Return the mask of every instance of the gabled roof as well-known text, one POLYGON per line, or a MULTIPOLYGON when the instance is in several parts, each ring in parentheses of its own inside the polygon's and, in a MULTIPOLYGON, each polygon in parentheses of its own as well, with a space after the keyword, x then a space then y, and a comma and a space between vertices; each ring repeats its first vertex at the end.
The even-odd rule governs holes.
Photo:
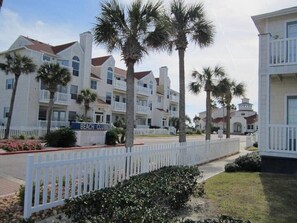
POLYGON ((28 37, 22 36, 26 39, 28 40, 33 44, 30 44, 26 45, 26 47, 32 50, 43 52, 44 52, 55 55, 63 50, 68 48, 77 42, 72 42, 56 46, 54 46, 41 42, 37 40, 32 39, 28 37))
POLYGON ((245 117, 246 121, 247 119, 247 124, 252 124, 256 122, 257 122, 258 118, 258 116, 259 115, 255 114, 248 117, 245 117))
POLYGON ((136 72, 134 73, 134 77, 139 80, 151 73, 151 71, 144 71, 142 72, 136 72))
POLYGON ((127 75, 127 71, 123 69, 116 67, 114 69, 114 73, 118 75, 126 77, 127 75))
POLYGON ((108 60, 111 56, 111 55, 107 56, 101 57, 92 58, 92 62, 91 62, 93 66, 100 66, 108 60))

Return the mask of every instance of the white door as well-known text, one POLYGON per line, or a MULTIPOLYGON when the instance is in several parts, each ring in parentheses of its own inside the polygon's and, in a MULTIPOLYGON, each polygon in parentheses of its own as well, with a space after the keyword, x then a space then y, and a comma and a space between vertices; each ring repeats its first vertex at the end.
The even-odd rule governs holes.
POLYGON ((289 63, 292 62, 297 62, 297 57, 296 53, 297 47, 297 21, 293 21, 295 22, 288 22, 287 25, 287 38, 289 38, 287 44, 287 54, 288 58, 287 59, 289 63))
POLYGON ((289 126, 288 135, 288 139, 287 143, 288 143, 289 150, 293 150, 296 151, 297 132, 297 96, 288 96, 287 101, 287 123, 289 126))

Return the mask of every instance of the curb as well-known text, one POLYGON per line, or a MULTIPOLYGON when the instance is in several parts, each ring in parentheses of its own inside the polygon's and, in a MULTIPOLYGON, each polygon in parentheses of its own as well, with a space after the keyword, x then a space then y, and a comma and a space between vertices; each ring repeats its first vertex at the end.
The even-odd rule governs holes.
MULTIPOLYGON (((123 144, 120 144, 116 145, 103 145, 91 146, 73 147, 67 148, 63 147, 59 147, 52 149, 34 150, 25 151, 7 152, 0 152, 0 156, 23 154, 37 153, 54 152, 67 151, 83 149, 89 149, 104 148, 117 147, 121 147, 125 145, 123 144)), ((133 145, 137 146, 140 145, 144 145, 144 143, 136 143, 133 145)))

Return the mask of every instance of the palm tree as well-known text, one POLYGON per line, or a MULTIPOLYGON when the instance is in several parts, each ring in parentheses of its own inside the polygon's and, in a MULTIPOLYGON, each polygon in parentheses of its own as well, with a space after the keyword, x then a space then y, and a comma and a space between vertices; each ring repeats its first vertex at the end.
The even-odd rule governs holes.
POLYGON ((83 89, 78 96, 76 101, 78 104, 82 104, 83 102, 84 106, 84 110, 85 109, 84 113, 85 119, 87 116, 87 112, 90 108, 90 103, 95 102, 97 98, 97 94, 93 92, 89 89, 83 89))
POLYGON ((179 110, 180 125, 179 138, 179 142, 186 142, 185 121, 185 71, 184 58, 186 49, 188 46, 188 39, 192 40, 196 44, 197 44, 202 48, 208 46, 213 42, 214 38, 214 27, 211 22, 207 20, 204 11, 203 4, 194 4, 186 7, 184 0, 174 0, 171 4, 170 28, 172 40, 169 46, 169 50, 171 51, 174 45, 178 52, 179 58, 179 89, 180 93, 179 110))
POLYGON ((23 56, 17 53, 9 54, 9 53, 5 55, 5 63, 0 63, 0 69, 6 72, 6 74, 12 73, 14 76, 14 82, 12 94, 10 104, 7 122, 6 126, 4 139, 7 139, 9 136, 11 122, 14 105, 14 104, 19 77, 23 74, 28 74, 33 72, 36 70, 36 66, 33 62, 31 58, 26 56, 23 56))
POLYGON ((217 86, 214 87, 213 94, 215 97, 219 98, 222 104, 226 105, 227 114, 226 117, 227 121, 226 122, 226 138, 230 138, 230 113, 232 107, 231 102, 233 97, 239 97, 244 96, 245 90, 245 85, 242 83, 237 83, 233 80, 231 80, 228 78, 224 78, 219 82, 217 86))
POLYGON ((150 1, 144 4, 141 0, 136 0, 127 7, 121 6, 117 0, 112 0, 101 4, 101 13, 97 18, 97 23, 94 28, 94 34, 96 44, 105 44, 109 52, 111 52, 115 49, 120 49, 122 58, 124 60, 127 67, 127 107, 126 118, 126 141, 125 145, 127 148, 133 146, 134 136, 134 66, 136 62, 140 62, 144 55, 147 54, 149 49, 165 49, 164 44, 168 39, 167 25, 164 22, 164 17, 161 11, 162 2, 156 2, 154 3, 150 1))
POLYGON ((196 81, 190 83, 189 86, 191 92, 195 94, 199 94, 201 91, 203 87, 205 92, 206 90, 206 140, 210 140, 211 130, 211 100, 211 92, 213 89, 216 79, 217 78, 222 78, 225 76, 225 72, 223 68, 219 66, 217 66, 213 69, 209 67, 204 67, 202 72, 201 73, 195 70, 193 71, 192 76, 192 77, 196 79, 196 81))
POLYGON ((40 66, 40 67, 37 72, 38 73, 36 77, 37 81, 41 80, 44 85, 46 90, 48 90, 50 94, 48 110, 47 111, 47 133, 50 133, 52 111, 54 103, 55 94, 58 90, 58 86, 65 86, 69 83, 71 79, 71 75, 68 69, 66 68, 62 68, 57 62, 56 64, 50 63, 45 63, 40 66))

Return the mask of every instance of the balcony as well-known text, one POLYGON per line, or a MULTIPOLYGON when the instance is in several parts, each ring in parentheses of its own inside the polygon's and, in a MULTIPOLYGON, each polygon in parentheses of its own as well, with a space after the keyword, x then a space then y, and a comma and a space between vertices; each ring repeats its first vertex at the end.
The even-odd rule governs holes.
POLYGON ((169 113, 170 113, 170 117, 178 117, 179 115, 178 111, 176 111, 170 110, 169 113))
POLYGON ((141 86, 137 85, 136 88, 137 95, 138 94, 145 95, 146 96, 150 96, 151 94, 151 89, 141 86))
POLYGON ((296 144, 297 140, 297 125, 273 125, 271 124, 268 126, 269 130, 268 149, 263 151, 264 153, 267 152, 267 155, 275 155, 283 157, 297 157, 297 148, 296 144))
POLYGON ((175 95, 170 95, 170 100, 177 103, 179 102, 179 96, 175 95))
MULTIPOLYGON (((58 92, 55 93, 54 104, 68 105, 70 100, 70 94, 58 92)), ((49 103, 50 94, 49 91, 45 90, 40 90, 39 95, 39 102, 45 103, 49 103)))
POLYGON ((270 52, 269 60, 269 64, 273 66, 282 65, 293 65, 297 64, 297 38, 286 38, 282 39, 270 40, 269 45, 269 54, 270 52))
POLYGON ((122 112, 126 112, 126 103, 118 102, 114 102, 113 105, 113 111, 122 112))
POLYGON ((138 105, 136 105, 136 113, 144 114, 148 114, 150 110, 150 107, 146 106, 138 105))
POLYGON ((126 83, 125 81, 114 79, 114 85, 113 83, 114 88, 119 90, 126 91, 127 88, 126 83))
MULTIPOLYGON (((51 128, 69 127, 67 126, 69 126, 69 122, 67 121, 51 121, 51 128)), ((38 126, 44 128, 48 127, 47 126, 47 121, 45 120, 38 120, 38 126)))

